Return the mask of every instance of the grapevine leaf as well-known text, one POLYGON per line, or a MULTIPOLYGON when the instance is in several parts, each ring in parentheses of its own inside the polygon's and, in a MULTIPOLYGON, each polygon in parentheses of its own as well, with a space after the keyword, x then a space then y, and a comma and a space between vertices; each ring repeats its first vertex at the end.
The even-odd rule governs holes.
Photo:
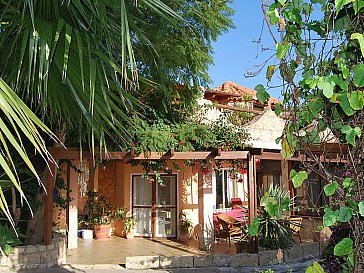
POLYGON ((351 0, 335 0, 336 15, 337 13, 338 15, 338 13, 344 5, 351 3, 351 0))
POLYGON ((333 225, 337 222, 338 212, 339 211, 332 211, 332 209, 330 208, 325 208, 325 213, 323 217, 323 222, 324 226, 328 227, 333 225))
POLYGON ((324 191, 326 195, 326 196, 330 196, 334 194, 338 187, 338 183, 337 181, 333 181, 333 183, 329 184, 324 187, 324 191))
POLYGON ((262 84, 260 84, 256 86, 255 89, 257 92, 257 94, 256 95, 258 100, 262 103, 264 103, 268 98, 269 100, 270 96, 267 92, 265 88, 262 84))
POLYGON ((354 84, 358 87, 363 87, 364 85, 364 64, 360 64, 356 66, 354 70, 354 76, 353 81, 354 79, 354 84))
POLYGON ((305 273, 323 273, 325 272, 321 265, 319 263, 315 261, 312 266, 310 264, 308 267, 305 273))
POLYGON ((353 91, 352 93, 348 94, 348 98, 350 106, 355 110, 362 110, 364 106, 364 100, 363 93, 360 91, 353 91))
POLYGON ((286 55, 290 47, 290 43, 287 42, 283 44, 282 43, 278 43, 276 44, 276 48, 277 52, 276 52, 278 60, 279 60, 283 59, 286 55))
POLYGON ((277 116, 279 116, 283 111, 284 110, 281 104, 280 105, 279 103, 275 105, 275 111, 274 111, 277 116))
POLYGON ((329 99, 333 96, 333 92, 335 85, 335 83, 333 82, 328 82, 324 80, 326 79, 320 79, 318 83, 317 87, 323 90, 323 92, 324 96, 329 99))
POLYGON ((294 187, 295 188, 296 188, 300 187, 303 183, 308 177, 308 173, 305 171, 301 171, 297 173, 296 171, 292 172, 291 170, 290 178, 291 177, 294 187))
POLYGON ((340 207, 339 213, 338 220, 342 222, 349 222, 351 220, 352 216, 352 214, 353 214, 351 209, 346 206, 341 206, 343 207, 340 207))
POLYGON ((360 202, 359 202, 358 206, 360 215, 363 216, 364 216, 364 200, 360 202))
POLYGON ((364 35, 362 34, 357 33, 353 33, 350 38, 350 39, 354 40, 354 39, 358 40, 361 51, 363 56, 364 56, 364 35))
POLYGON ((350 238, 344 238, 344 239, 339 242, 339 243, 335 245, 334 250, 334 254, 337 256, 345 256, 351 254, 353 251, 353 240, 350 238))
POLYGON ((275 69, 275 65, 269 65, 267 68, 266 75, 266 79, 269 81, 271 81, 271 79, 274 73, 275 69))

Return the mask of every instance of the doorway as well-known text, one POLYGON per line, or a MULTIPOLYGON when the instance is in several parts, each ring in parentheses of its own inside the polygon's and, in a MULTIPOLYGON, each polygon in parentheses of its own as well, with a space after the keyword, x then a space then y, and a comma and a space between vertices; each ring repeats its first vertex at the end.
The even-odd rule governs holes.
POLYGON ((158 183, 155 175, 152 175, 147 179, 140 175, 132 175, 132 209, 133 215, 137 221, 135 236, 152 237, 162 237, 175 238, 177 235, 177 175, 171 175, 159 175, 163 183, 158 183))

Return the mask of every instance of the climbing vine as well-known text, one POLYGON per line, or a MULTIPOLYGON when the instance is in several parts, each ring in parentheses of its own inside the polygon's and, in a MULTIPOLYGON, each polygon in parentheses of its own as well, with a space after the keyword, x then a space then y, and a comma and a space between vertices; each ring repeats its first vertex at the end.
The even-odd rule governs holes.
MULTIPOLYGON (((330 207, 326 207, 323 219, 324 225, 333 229, 348 227, 348 231, 345 236, 334 242, 332 255, 340 264, 335 268, 327 263, 325 269, 329 272, 338 272, 338 270, 364 272, 364 199, 363 195, 364 171, 362 161, 364 146, 362 134, 364 126, 364 0, 278 0, 272 1, 262 0, 262 8, 267 26, 275 44, 275 63, 268 64, 266 74, 269 83, 273 77, 278 77, 282 83, 283 107, 276 108, 277 115, 285 111, 290 115, 281 139, 282 154, 286 159, 292 156, 298 151, 304 152, 308 160, 303 162, 304 168, 317 173, 328 182, 324 189, 325 195, 330 198, 330 207), (342 161, 343 171, 339 173, 331 171, 328 160, 332 143, 338 146, 338 156, 342 161)), ((300 187, 308 177, 307 171, 292 170, 291 177, 294 187, 300 187)), ((264 85, 259 85, 255 88, 258 92, 257 96, 263 103, 269 96, 264 85)), ((306 272, 323 272, 322 267, 316 263, 306 272)))

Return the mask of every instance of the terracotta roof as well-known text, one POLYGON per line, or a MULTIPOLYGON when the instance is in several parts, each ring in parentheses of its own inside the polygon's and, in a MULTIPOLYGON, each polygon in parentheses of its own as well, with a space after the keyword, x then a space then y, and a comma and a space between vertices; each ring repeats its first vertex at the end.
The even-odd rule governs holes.
MULTIPOLYGON (((240 85, 230 81, 227 81, 221 85, 211 89, 205 91, 205 94, 218 95, 221 97, 223 96, 226 97, 241 97, 248 96, 255 100, 257 99, 256 96, 257 91, 254 90, 240 85)), ((279 99, 274 98, 270 98, 269 101, 272 104, 281 103, 279 99)))

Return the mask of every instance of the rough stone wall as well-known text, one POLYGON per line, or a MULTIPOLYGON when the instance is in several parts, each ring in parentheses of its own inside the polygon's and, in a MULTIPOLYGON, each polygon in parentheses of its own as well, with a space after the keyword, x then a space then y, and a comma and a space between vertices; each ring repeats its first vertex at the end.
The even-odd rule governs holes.
POLYGON ((15 247, 13 252, 8 256, 0 256, 0 271, 8 269, 13 269, 17 270, 22 269, 47 268, 52 267, 59 266, 66 263, 66 236, 61 234, 54 234, 54 238, 50 245, 33 245, 21 246, 15 247))
POLYGON ((273 111, 268 109, 262 114, 258 116, 254 119, 244 126, 249 134, 250 134, 251 138, 250 144, 255 148, 281 149, 281 145, 275 142, 276 139, 281 136, 283 130, 285 125, 285 120, 281 118, 277 117, 273 111))

